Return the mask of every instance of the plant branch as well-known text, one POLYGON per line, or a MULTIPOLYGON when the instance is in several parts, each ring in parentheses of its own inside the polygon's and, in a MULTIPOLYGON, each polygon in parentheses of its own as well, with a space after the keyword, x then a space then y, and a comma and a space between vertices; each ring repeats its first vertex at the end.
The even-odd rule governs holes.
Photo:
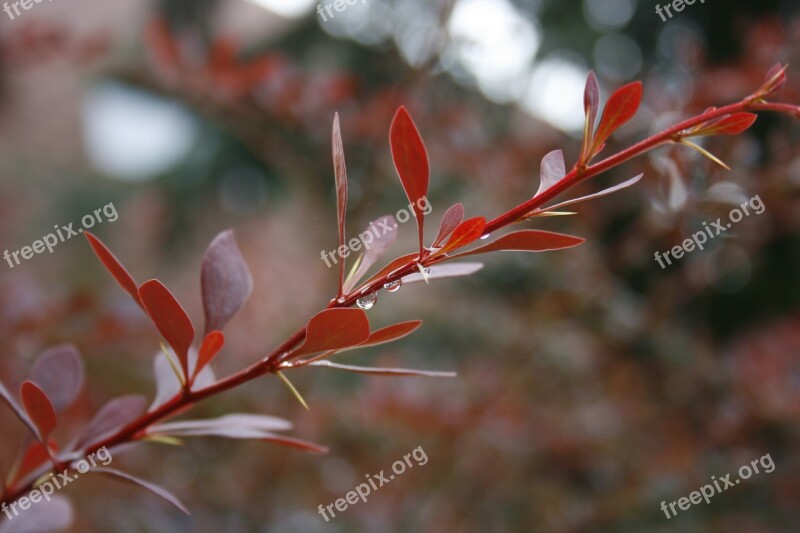
MULTIPOLYGON (((679 141, 686 130, 708 121, 743 111, 766 111, 784 113, 800 119, 800 107, 788 104, 755 101, 752 96, 737 103, 707 111, 677 124, 630 147, 589 166, 575 166, 565 177, 543 192, 488 222, 485 227, 485 235, 520 221, 532 211, 543 206, 562 193, 580 183, 661 145, 679 141)), ((203 388, 195 390, 185 389, 165 403, 128 424, 113 434, 86 447, 82 453, 89 454, 105 447, 112 448, 144 437, 148 427, 181 413, 204 399, 235 388, 266 374, 277 372, 286 366, 288 355, 305 340, 306 330, 303 326, 273 351, 253 365, 203 388)), ((397 281, 410 274, 417 272, 418 264, 426 267, 448 260, 448 255, 432 256, 426 251, 422 256, 413 258, 397 269, 360 287, 341 299, 334 298, 328 303, 327 309, 352 307, 360 296, 381 290, 386 283, 397 281)), ((37 475, 33 480, 20 486, 7 488, 0 502, 10 503, 32 489, 37 475)))

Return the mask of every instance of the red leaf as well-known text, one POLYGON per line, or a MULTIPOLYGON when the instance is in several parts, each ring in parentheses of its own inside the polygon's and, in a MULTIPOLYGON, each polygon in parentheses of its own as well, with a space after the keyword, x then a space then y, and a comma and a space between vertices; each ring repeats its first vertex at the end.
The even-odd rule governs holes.
POLYGON ((241 254, 232 231, 228 230, 219 234, 208 247, 203 260, 201 275, 201 281, 205 320, 205 334, 217 330, 222 330, 228 322, 239 310, 249 297, 253 288, 253 281, 252 276, 241 254))
POLYGON ((18 468, 14 474, 14 478, 8 481, 11 487, 45 464, 50 460, 50 456, 47 450, 43 444, 37 441, 30 444, 23 455, 18 468))
POLYGON ((398 340, 407 336, 417 329, 422 325, 422 321, 416 320, 396 324, 379 329, 372 332, 366 341, 355 346, 338 350, 337 353, 367 347, 381 345, 398 340))
MULTIPOLYGON (((339 246, 346 246, 345 224, 348 194, 348 186, 345 159, 343 145, 340 128, 339 116, 337 112, 334 117, 332 136, 333 162, 334 167, 337 203, 339 246)), ((343 290, 345 271, 345 259, 341 257, 338 291, 338 296, 342 296, 343 290)))
POLYGON ((756 114, 745 112, 742 112, 727 116, 715 121, 701 125, 691 131, 688 136, 734 135, 741 134, 752 126, 755 122, 757 118, 756 114))
POLYGON ((65 344, 50 348, 41 353, 35 362, 31 370, 31 380, 39 386, 51 401, 56 412, 61 412, 73 403, 83 386, 84 380, 84 368, 82 360, 75 346, 70 344, 65 344))
POLYGON ((14 413, 26 427, 30 430, 33 435, 38 437, 38 431, 31 420, 22 408, 18 405, 16 401, 2 383, 0 383, 0 397, 14 413))
POLYGON ((102 407, 87 425, 76 443, 75 448, 80 449, 87 445, 105 438, 134 420, 144 412, 147 401, 145 397, 140 395, 126 395, 111 400, 102 407))
POLYGON ((584 107, 589 131, 592 132, 595 124, 599 109, 600 101, 600 94, 599 85, 596 77, 593 71, 590 71, 587 78, 584 95, 584 107))
POLYGON ((173 495, 165 489, 159 486, 118 470, 105 467, 96 466, 89 470, 90 473, 106 474, 129 482, 140 486, 150 491, 168 502, 186 514, 190 514, 184 505, 173 495))
POLYGON ((462 222, 453 232, 448 240, 441 249, 434 253, 433 256, 438 256, 467 245, 480 238, 483 234, 484 229, 486 225, 486 220, 482 217, 476 217, 462 222))
POLYGON ((426 196, 428 190, 430 174, 427 151, 417 128, 405 107, 400 107, 395 115, 390 128, 390 143, 394 164, 405 192, 408 198, 417 220, 420 249, 420 254, 423 249, 424 214, 419 204, 420 200, 426 196))
POLYGON ((139 296, 137 286, 132 277, 119 261, 101 241, 88 231, 83 231, 93 250, 108 271, 121 287, 143 308, 144 308, 139 296))
POLYGON ((785 84, 787 78, 786 73, 787 66, 777 63, 770 70, 767 74, 763 86, 755 93, 759 98, 763 99, 773 95, 785 84))
POLYGON ((566 167, 562 150, 554 150, 546 155, 541 162, 540 181, 540 185, 538 190, 536 196, 549 189, 564 178, 566 174, 566 167))
POLYGON ((193 372, 193 378, 208 364, 212 361, 224 345, 225 339, 223 333, 219 331, 213 331, 205 337, 200 348, 196 367, 193 372))
POLYGON ((262 437, 261 440, 294 448, 311 453, 323 454, 328 452, 328 448, 320 445, 299 439, 274 434, 268 436, 262 437))
POLYGON ((438 235, 432 245, 435 248, 440 246, 443 241, 447 238, 464 219, 464 208, 461 203, 457 203, 448 209, 443 216, 438 235))
POLYGON ((334 308, 325 310, 312 317, 306 328, 306 338, 302 346, 292 353, 292 358, 308 354, 345 348, 363 343, 370 335, 368 318, 362 309, 334 308))
POLYGON ((398 225, 393 216, 389 215, 385 215, 371 222, 366 231, 360 234, 366 250, 363 255, 357 270, 344 286, 344 292, 348 293, 377 261, 394 243, 397 237, 397 230, 398 225), (369 235, 374 239, 370 243, 366 243, 365 234, 369 235), (381 235, 374 237, 375 230, 381 235), (385 231, 388 227, 391 231, 385 231))
POLYGON ((449 372, 431 371, 407 369, 389 368, 374 368, 340 364, 323 360, 310 363, 308 366, 322 366, 356 373, 385 376, 402 377, 455 377, 458 375, 454 372, 449 372))
POLYGON ((488 244, 453 256, 453 258, 497 251, 516 251, 537 252, 569 248, 583 243, 585 239, 553 232, 538 230, 522 230, 507 234, 488 244))
POLYGON ((418 257, 418 253, 407 254, 394 260, 362 284, 363 285, 368 285, 374 281, 389 274, 418 257))
POLYGON ((43 444, 47 442, 49 436, 55 428, 57 423, 56 413, 50 401, 43 391, 34 383, 30 381, 26 381, 22 383, 20 390, 20 395, 23 407, 38 430, 39 441, 43 444))
POLYGON ((590 157, 590 151, 593 144, 594 136, 595 126, 600 104, 600 92, 598 83, 594 72, 590 70, 586 83, 584 95, 585 121, 585 125, 582 148, 581 160, 586 163, 590 157))
POLYGON ((643 88, 641 82, 637 81, 624 86, 611 95, 604 109, 595 137, 593 153, 597 152, 596 148, 602 144, 618 129, 630 120, 637 112, 642 100, 643 88))
POLYGON ((427 278, 428 281, 436 279, 467 276, 472 274, 482 269, 483 263, 454 263, 456 264, 436 265, 430 267, 430 272, 424 276, 420 273, 411 274, 402 278, 403 283, 406 284, 422 281, 427 278))
POLYGON ((23 479, 50 460, 50 456, 46 447, 41 443, 37 441, 29 444, 19 463, 19 466, 14 474, 13 479, 9 480, 9 485, 13 486, 19 481, 23 479))
POLYGON ((184 377, 188 377, 188 352, 194 337, 194 328, 189 317, 181 306, 168 289, 160 282, 154 279, 143 284, 139 290, 140 297, 149 315, 159 331, 173 349, 178 357, 182 368, 184 377))
POLYGON ((424 323, 420 320, 414 320, 395 324, 373 331, 367 340, 359 345, 358 347, 375 346, 395 341, 407 336, 419 328, 424 323))

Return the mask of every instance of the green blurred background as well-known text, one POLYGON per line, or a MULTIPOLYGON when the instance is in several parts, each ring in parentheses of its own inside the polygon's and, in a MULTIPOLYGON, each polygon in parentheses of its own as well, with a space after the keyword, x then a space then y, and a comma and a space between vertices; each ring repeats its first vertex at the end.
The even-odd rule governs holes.
MULTIPOLYGON (((368 378, 308 368, 290 375, 312 407, 307 413, 275 378, 265 378, 197 406, 196 417, 245 412, 274 414, 297 423, 292 435, 329 445, 329 455, 309 455, 268 444, 197 439, 180 448, 148 443, 115 456, 115 465, 168 487, 192 508, 187 518, 147 493, 109 480, 84 478, 67 491, 78 511, 73 531, 292 531, 796 531, 800 525, 800 314, 800 129, 785 117, 763 116, 745 136, 710 140, 706 145, 734 168, 729 173, 685 150, 661 149, 579 187, 585 194, 644 171, 645 179, 633 189, 577 207, 578 216, 539 220, 534 226, 587 237, 581 248, 552 253, 494 255, 474 277, 409 286, 381 297, 369 316, 374 327, 417 318, 424 328, 402 342, 341 356, 341 362, 458 371, 453 380, 368 378), (664 271, 652 258, 757 193, 767 209, 664 271), (430 459, 327 523, 316 512, 420 445, 430 459), (777 467, 668 520, 659 508, 767 453, 777 467)), ((739 99, 757 87, 774 62, 791 64, 783 100, 800 103, 800 4, 793 1, 699 1, 664 24, 655 12, 655 2, 628 0, 367 0, 323 23, 310 0, 142 1, 52 0, 0 25, 0 248, 14 250, 113 201, 120 219, 94 228, 140 282, 158 276, 200 324, 199 265, 206 245, 220 231, 232 227, 255 278, 255 294, 227 331, 228 344, 215 368, 221 376, 263 356, 327 303, 337 276, 318 257, 337 243, 329 134, 334 111, 341 113, 351 192, 348 226, 352 232, 408 203, 393 171, 387 139, 391 116, 400 104, 409 107, 428 146, 432 167, 430 232, 447 207, 460 200, 470 216, 495 216, 534 195, 541 156, 562 147, 570 165, 579 150, 584 76, 594 68, 604 94, 635 78, 645 81, 644 108, 610 143, 616 150, 691 113, 739 99)), ((62 432, 68 437, 108 399, 125 393, 153 393, 152 361, 160 338, 145 317, 105 273, 83 240, 73 239, 16 267, 0 266, 0 375, 8 385, 18 383, 43 347, 75 341, 88 361, 89 385, 62 432)), ((1 412, 0 464, 13 463, 23 432, 11 415, 1 412)), ((415 229, 403 225, 393 257, 413 250, 415 229)))

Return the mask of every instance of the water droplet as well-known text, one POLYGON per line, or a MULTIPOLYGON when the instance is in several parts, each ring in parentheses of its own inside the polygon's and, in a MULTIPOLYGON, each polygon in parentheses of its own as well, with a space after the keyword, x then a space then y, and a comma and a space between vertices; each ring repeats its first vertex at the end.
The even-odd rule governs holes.
POLYGON ((358 307, 362 309, 367 310, 371 309, 375 304, 377 300, 377 294, 374 292, 363 296, 357 299, 356 303, 358 307))
POLYGON ((429 276, 431 273, 431 269, 426 267, 427 268, 423 268, 423 272, 425 276, 429 276))
POLYGON ((480 240, 485 240, 489 238, 490 236, 490 234, 486 234, 482 236, 481 235, 480 240))
POLYGON ((389 292, 396 292, 401 288, 402 282, 401 280, 398 280, 384 284, 384 288, 389 292))

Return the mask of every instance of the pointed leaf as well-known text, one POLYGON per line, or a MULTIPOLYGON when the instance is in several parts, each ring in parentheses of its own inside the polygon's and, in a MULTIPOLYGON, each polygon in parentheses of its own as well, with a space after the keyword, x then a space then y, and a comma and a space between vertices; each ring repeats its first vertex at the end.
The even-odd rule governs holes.
POLYGON ((39 433, 36 427, 26 413, 20 406, 1 382, 0 383, 0 397, 25 426, 30 430, 32 434, 38 438, 39 433))
POLYGON ((338 353, 384 344, 398 340, 407 336, 417 329, 422 325, 422 321, 416 320, 396 324, 374 331, 366 341, 358 345, 343 349, 326 352, 302 362, 305 363, 325 358, 338 353))
MULTIPOLYGON (((182 385, 172 367, 164 352, 163 351, 158 353, 154 359, 153 365, 156 384, 156 396, 148 411, 152 411, 173 398, 181 391, 182 385)), ((196 376, 192 389, 197 390, 211 385, 216 381, 216 377, 211 367, 206 365, 196 376)), ((198 350, 191 348, 189 351, 189 358, 188 365, 191 374, 196 365, 199 357, 198 350)))
POLYGON ((302 346, 292 353, 292 358, 312 353, 340 349, 360 344, 368 339, 370 334, 369 327, 369 322, 365 312, 361 309, 339 308, 331 308, 323 311, 312 317, 306 328, 306 337, 302 346))
POLYGON ((358 348, 381 345, 401 339, 409 335, 420 327, 424 323, 420 320, 414 320, 395 324, 376 330, 370 334, 369 338, 358 346, 358 348))
POLYGON ((294 448, 311 453, 322 454, 326 453, 330 450, 327 447, 303 440, 276 434, 266 434, 260 439, 265 441, 270 442, 284 446, 294 448))
POLYGON ((140 297, 150 317, 161 334, 173 349, 180 362, 184 377, 188 377, 188 352, 194 337, 194 328, 190 319, 184 310, 169 290, 158 280, 150 280, 142 285, 139 290, 140 297))
MULTIPOLYGON (((348 185, 345 159, 340 127, 339 114, 335 113, 332 132, 332 140, 333 160, 336 190, 339 245, 346 246, 346 241, 345 224, 348 195, 348 185)), ((345 259, 341 258, 338 296, 342 296, 343 292, 345 266, 345 259)))
POLYGON ((593 71, 590 71, 587 77, 584 94, 584 107, 589 133, 593 132, 600 105, 600 91, 597 79, 593 71))
POLYGON ((578 198, 565 201, 546 208, 545 212, 562 208, 566 206, 605 196, 632 186, 639 182, 644 174, 640 174, 632 178, 621 183, 598 192, 578 198))
POLYGON ((9 480, 9 484, 13 486, 24 479, 38 469, 50 461, 50 455, 44 445, 37 441, 31 443, 23 455, 18 468, 13 474, 13 478, 9 480))
POLYGON ((427 196, 430 174, 428 156, 426 148, 417 128, 405 107, 400 107, 395 115, 390 128, 390 144, 394 164, 417 221, 420 252, 422 252, 423 246, 424 214, 419 204, 422 199, 427 196))
POLYGON ((190 514, 186 508, 177 498, 164 488, 147 481, 143 480, 132 475, 112 468, 96 466, 88 471, 90 473, 103 474, 118 478, 140 486, 152 492, 188 515, 190 514))
POLYGON ((236 314, 249 297, 253 288, 253 278, 241 254, 232 231, 228 230, 219 234, 212 242, 205 253, 202 266, 201 279, 205 321, 205 334, 215 330, 223 330, 228 321, 236 314))
POLYGON ((245 429, 261 431, 284 431, 292 429, 292 423, 284 419, 272 416, 251 414, 230 414, 218 418, 202 420, 195 420, 172 422, 152 426, 148 429, 148 433, 160 433, 176 435, 184 431, 199 431, 224 428, 237 429, 245 429))
POLYGON ((594 142, 594 136, 596 121, 600 105, 600 92, 598 83, 594 72, 590 71, 586 83, 584 95, 585 122, 581 156, 581 161, 585 163, 591 158, 590 150, 594 142))
POLYGON ((20 388, 20 396, 22 404, 27 414, 38 430, 39 441, 44 444, 56 426, 57 422, 56 414, 50 401, 43 391, 34 383, 30 381, 24 381, 20 388))
POLYGON ((767 74, 765 81, 761 88, 756 93, 759 98, 763 99, 773 95, 785 84, 787 78, 786 73, 788 66, 778 63, 773 66, 767 74))
POLYGON ((127 395, 110 400, 99 410, 88 424, 75 444, 75 449, 81 449, 93 442, 98 442, 109 436, 137 418, 145 411, 147 400, 143 395, 127 395))
POLYGON ((39 386, 51 401, 56 412, 60 412, 72 405, 84 385, 84 369, 83 362, 75 346, 70 344, 64 344, 47 349, 39 355, 31 370, 31 380, 39 386))
POLYGON ((68 530, 72 526, 75 516, 73 506, 67 498, 57 495, 51 495, 49 500, 41 501, 35 505, 35 512, 22 512, 12 520, 7 520, 0 525, 0 533, 37 533, 41 532, 54 533, 68 530))
MULTIPOLYGON (((440 279, 446 278, 467 276, 475 273, 483 268, 483 263, 453 263, 455 264, 437 265, 430 267, 430 272, 427 276, 427 280, 440 279)), ((424 281, 426 276, 420 273, 415 273, 402 278, 403 283, 406 284, 424 281)), ((457 257, 464 254, 459 254, 452 257, 457 257)))
POLYGON ((484 229, 486 225, 486 220, 482 217, 478 217, 466 220, 459 225, 453 232, 450 237, 440 250, 436 251, 431 257, 443 255, 451 251, 467 245, 479 239, 483 234, 484 229))
POLYGON ((433 249, 439 247, 444 240, 453 232, 464 219, 464 208, 461 203, 457 203, 448 209, 443 216, 438 235, 432 245, 433 249))
MULTIPOLYGON (((637 81, 624 86, 611 95, 605 107, 595 136, 594 147, 597 148, 602 144, 617 130, 630 120, 637 112, 641 103, 643 92, 642 83, 637 81)), ((596 149, 591 152, 598 153, 596 149)))
POLYGON ((457 254, 453 258, 498 251, 514 251, 537 252, 555 250, 573 247, 585 242, 585 239, 563 234, 539 230, 521 230, 504 235, 494 241, 480 247, 457 254))
POLYGON ((132 277, 120 262, 101 241, 88 231, 83 232, 93 250, 108 271, 117 282, 137 303, 140 307, 144 308, 139 296, 137 286, 132 277))
POLYGON ((398 224, 392 215, 385 215, 370 223, 369 227, 359 235, 369 234, 370 236, 374 236, 376 232, 381 234, 370 243, 366 243, 366 239, 362 241, 366 250, 356 271, 344 287, 344 293, 348 293, 356 286, 358 282, 366 273, 393 244, 397 237, 397 230, 398 224), (385 231, 388 227, 392 231, 385 231))
POLYGON ((363 285, 369 285, 374 281, 392 273, 409 262, 414 260, 418 257, 418 253, 407 254, 394 260, 362 284, 363 285))
POLYGON ((751 127, 757 119, 757 114, 745 112, 739 112, 699 126, 690 131, 687 136, 701 136, 724 135, 739 135, 751 127))
POLYGON ((566 176, 566 166, 562 150, 554 150, 546 155, 541 161, 540 182, 540 186, 536 194, 537 197, 543 192, 547 190, 560 181, 566 176))
POLYGON ((206 336, 201 345, 199 352, 197 365, 192 374, 193 378, 207 365, 215 358, 223 346, 225 341, 223 332, 218 331, 212 331, 206 336))
POLYGON ((415 377, 455 377, 458 375, 454 372, 429 371, 421 370, 406 369, 390 368, 381 368, 365 367, 350 365, 346 365, 323 360, 310 363, 309 366, 322 366, 355 373, 385 376, 402 377, 406 376, 415 377))

